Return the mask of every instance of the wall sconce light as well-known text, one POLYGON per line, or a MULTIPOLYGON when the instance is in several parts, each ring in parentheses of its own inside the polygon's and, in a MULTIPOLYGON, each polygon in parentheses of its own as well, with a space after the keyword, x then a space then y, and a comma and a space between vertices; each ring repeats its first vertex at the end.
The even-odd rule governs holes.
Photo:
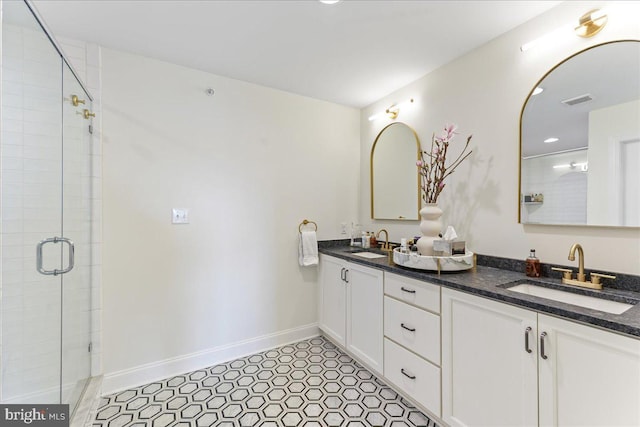
POLYGON ((570 25, 564 26, 544 35, 541 37, 530 42, 523 44, 520 48, 521 52, 526 52, 534 47, 552 42, 552 41, 569 33, 571 29, 579 36, 587 38, 593 36, 603 29, 608 21, 608 18, 604 9, 595 9, 586 13, 580 17, 577 26, 570 25))
POLYGON ((608 21, 608 17, 603 10, 595 9, 586 13, 580 17, 578 26, 574 30, 578 36, 586 38, 593 36, 602 30, 608 21))
POLYGON ((412 98, 407 101, 399 103, 394 104, 389 107, 384 111, 371 115, 368 119, 369 121, 373 121, 386 116, 393 120, 397 118, 401 108, 404 108, 413 104, 415 100, 412 98))
POLYGON ((553 168, 555 169, 559 169, 566 168, 575 169, 576 167, 580 168, 580 170, 584 172, 588 171, 588 162, 584 162, 578 163, 572 162, 568 164, 564 164, 554 165, 553 168))

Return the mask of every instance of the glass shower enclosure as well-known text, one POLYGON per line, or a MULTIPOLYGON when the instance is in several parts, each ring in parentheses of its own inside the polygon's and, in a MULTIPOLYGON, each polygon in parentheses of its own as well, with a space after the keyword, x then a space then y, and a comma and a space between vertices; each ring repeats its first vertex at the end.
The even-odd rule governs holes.
POLYGON ((0 402, 5 403, 68 403, 73 410, 91 373, 91 175, 91 98, 26 1, 0 1, 2 10, 0 140, 0 195, 1 213, 0 236, 1 261, 0 288, 0 402))

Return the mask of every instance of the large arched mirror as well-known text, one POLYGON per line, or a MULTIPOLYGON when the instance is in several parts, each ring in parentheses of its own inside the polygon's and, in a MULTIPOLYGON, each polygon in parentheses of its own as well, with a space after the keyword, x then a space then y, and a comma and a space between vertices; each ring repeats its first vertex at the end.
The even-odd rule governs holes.
POLYGON ((420 146, 418 138, 414 130, 404 123, 395 122, 385 127, 377 136, 371 151, 371 218, 376 219, 413 220, 419 219, 420 200, 419 193, 419 180, 416 162, 419 157, 420 146))
POLYGON ((573 55, 552 69, 535 85, 523 107, 521 118, 520 207, 520 222, 527 224, 568 224, 601 226, 640 227, 640 199, 638 191, 640 184, 640 40, 627 40, 598 45, 573 55))

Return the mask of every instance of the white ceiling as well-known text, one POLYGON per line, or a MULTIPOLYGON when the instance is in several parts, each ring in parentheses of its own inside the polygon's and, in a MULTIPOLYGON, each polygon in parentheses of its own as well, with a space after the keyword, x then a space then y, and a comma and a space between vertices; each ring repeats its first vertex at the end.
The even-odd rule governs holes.
POLYGON ((522 155, 526 157, 583 148, 600 141, 589 141, 589 128, 590 112, 640 99, 640 43, 633 41, 608 44, 590 49, 564 62, 544 78, 538 85, 545 90, 538 95, 530 97, 526 104, 522 121, 522 155), (574 98, 587 94, 594 98, 588 102, 567 106, 561 101, 574 98), (549 137, 559 138, 558 142, 546 143, 542 142, 549 137))
POLYGON ((228 1, 200 0, 34 0, 33 3, 54 35, 89 41, 111 48, 130 52, 237 79, 358 108, 364 107, 560 3, 556 1, 384 1, 345 0, 334 5, 326 5, 314 0, 232 0, 228 1))

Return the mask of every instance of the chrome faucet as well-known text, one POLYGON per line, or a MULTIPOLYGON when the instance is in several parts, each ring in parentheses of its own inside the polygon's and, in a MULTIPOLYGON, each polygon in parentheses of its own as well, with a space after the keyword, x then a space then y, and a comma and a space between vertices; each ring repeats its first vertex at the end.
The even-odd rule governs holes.
POLYGON ((577 279, 580 282, 586 282, 586 276, 584 272, 584 254, 583 249, 580 244, 576 243, 571 246, 569 253, 568 260, 575 261, 575 255, 576 249, 578 252, 578 260, 579 264, 578 268, 577 279))
POLYGON ((388 233, 386 229, 381 229, 381 230, 377 232, 376 237, 379 240, 380 235, 383 231, 385 234, 385 244, 384 242, 381 246, 381 249, 385 250, 389 250, 389 240, 388 233))

